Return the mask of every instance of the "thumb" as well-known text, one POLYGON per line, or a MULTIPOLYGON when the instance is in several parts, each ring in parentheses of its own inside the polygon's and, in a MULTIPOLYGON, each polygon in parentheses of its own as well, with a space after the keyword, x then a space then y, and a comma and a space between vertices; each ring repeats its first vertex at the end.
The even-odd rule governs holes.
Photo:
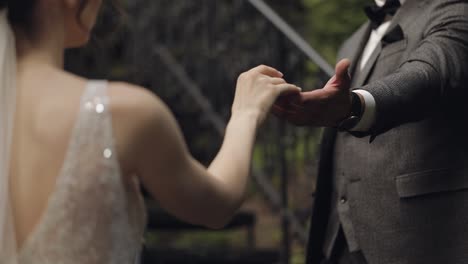
POLYGON ((349 75, 348 70, 350 66, 350 62, 349 59, 342 59, 342 60, 338 62, 335 68, 335 75, 331 83, 331 85, 335 86, 341 89, 349 89, 350 83, 351 80, 349 75))

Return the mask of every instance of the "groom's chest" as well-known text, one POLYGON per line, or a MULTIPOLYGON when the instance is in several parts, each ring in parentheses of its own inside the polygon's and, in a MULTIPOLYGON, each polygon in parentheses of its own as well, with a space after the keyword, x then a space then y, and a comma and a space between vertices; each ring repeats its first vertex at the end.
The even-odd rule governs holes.
POLYGON ((369 21, 361 26, 343 45, 338 55, 338 59, 349 58, 351 61, 350 73, 352 77, 353 88, 361 87, 370 82, 386 77, 397 71, 404 63, 409 61, 413 53, 420 45, 423 40, 424 32, 426 29, 430 19, 428 12, 429 7, 421 8, 424 0, 420 2, 414 1, 410 1, 408 6, 401 10, 392 20, 389 26, 370 54, 370 56, 364 64, 361 64, 362 54, 369 42, 372 31, 369 21))

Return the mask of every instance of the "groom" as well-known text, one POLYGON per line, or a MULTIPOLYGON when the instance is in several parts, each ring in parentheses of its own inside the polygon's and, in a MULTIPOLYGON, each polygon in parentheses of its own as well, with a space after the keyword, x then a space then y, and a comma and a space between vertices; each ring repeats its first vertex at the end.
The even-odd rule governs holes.
POLYGON ((365 8, 369 21, 350 37, 340 49, 339 58, 349 58, 338 63, 335 75, 323 89, 302 93, 300 97, 284 99, 275 105, 276 114, 297 125, 328 126, 324 133, 321 148, 317 187, 308 247, 307 264, 357 263, 362 264, 465 264, 468 260, 468 102, 468 0, 376 0, 374 5, 365 8))

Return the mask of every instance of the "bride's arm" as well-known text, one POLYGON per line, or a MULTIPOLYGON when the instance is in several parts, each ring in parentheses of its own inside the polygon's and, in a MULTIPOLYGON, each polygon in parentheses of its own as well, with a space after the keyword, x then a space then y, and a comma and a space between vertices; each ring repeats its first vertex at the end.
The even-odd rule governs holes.
POLYGON ((204 225, 213 228, 219 228, 226 224, 243 201, 249 174, 253 146, 257 129, 267 114, 272 104, 281 93, 288 92, 298 92, 298 88, 283 81, 280 73, 271 68, 260 66, 242 75, 239 79, 232 111, 232 116, 226 129, 225 137, 220 151, 208 169, 191 157, 179 128, 173 116, 164 104, 154 96, 141 92, 138 98, 134 98, 133 117, 127 125, 132 128, 128 135, 131 141, 128 156, 132 157, 130 163, 148 190, 159 202, 161 206, 171 213, 183 220, 196 224, 204 225))

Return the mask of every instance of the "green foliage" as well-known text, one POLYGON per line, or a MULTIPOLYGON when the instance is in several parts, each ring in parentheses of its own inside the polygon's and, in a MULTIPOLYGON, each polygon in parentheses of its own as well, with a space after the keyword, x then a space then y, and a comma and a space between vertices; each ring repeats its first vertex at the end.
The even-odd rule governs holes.
POLYGON ((342 42, 366 20, 363 8, 371 0, 302 0, 304 6, 306 10, 304 25, 302 32, 313 47, 317 49, 322 56, 331 64, 335 64, 336 54, 342 42))

